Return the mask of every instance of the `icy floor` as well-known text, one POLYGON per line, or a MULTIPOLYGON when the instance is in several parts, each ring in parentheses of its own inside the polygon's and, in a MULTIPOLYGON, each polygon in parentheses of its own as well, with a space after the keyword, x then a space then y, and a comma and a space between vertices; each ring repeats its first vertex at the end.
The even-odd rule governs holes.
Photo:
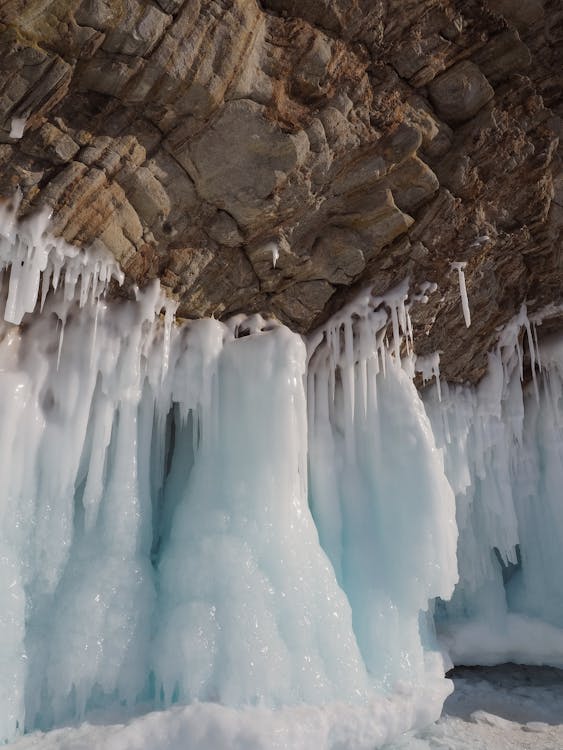
POLYGON ((455 670, 455 690, 445 703, 442 720, 423 731, 387 746, 387 750, 563 750, 563 670, 546 667, 530 667, 508 664, 497 667, 460 668, 455 670))
MULTIPOLYGON (((563 750, 563 671, 546 667, 525 667, 508 664, 498 667, 476 668, 457 668, 454 678, 455 691, 446 702, 443 717, 436 725, 386 746, 386 750, 563 750)), ((317 735, 322 717, 317 708, 305 707, 290 716, 278 711, 275 723, 264 723, 259 732, 251 731, 243 713, 206 704, 184 708, 178 707, 137 717, 126 724, 116 723, 106 715, 104 724, 87 723, 46 733, 35 733, 22 738, 11 746, 15 750, 250 750, 267 746, 277 750, 294 750, 307 747, 311 750, 322 750, 315 744, 307 744, 307 739, 317 735)), ((362 743, 351 740, 343 744, 337 743, 339 750, 356 750, 362 743)), ((352 716, 349 724, 350 736, 354 737, 354 721, 352 716)))

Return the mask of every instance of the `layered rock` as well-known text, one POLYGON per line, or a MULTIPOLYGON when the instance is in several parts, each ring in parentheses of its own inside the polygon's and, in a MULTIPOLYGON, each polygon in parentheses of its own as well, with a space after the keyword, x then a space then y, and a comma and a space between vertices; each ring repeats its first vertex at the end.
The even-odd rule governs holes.
POLYGON ((412 307, 418 352, 442 351, 442 372, 452 380, 478 380, 500 327, 526 302, 531 310, 562 302, 561 227, 563 223, 563 178, 558 140, 561 130, 561 56, 563 17, 556 0, 493 0, 458 3, 448 0, 263 0, 36 0, 7 0, 0 10, 0 196, 9 198, 18 185, 23 193, 22 212, 52 206, 54 231, 78 245, 103 244, 118 258, 130 283, 142 285, 156 276, 179 302, 179 315, 225 317, 239 311, 271 313, 300 332, 310 332, 365 285, 383 292, 408 276, 413 290, 426 280, 439 285, 426 304, 412 307), (465 262, 473 325, 465 330, 453 261, 465 262))

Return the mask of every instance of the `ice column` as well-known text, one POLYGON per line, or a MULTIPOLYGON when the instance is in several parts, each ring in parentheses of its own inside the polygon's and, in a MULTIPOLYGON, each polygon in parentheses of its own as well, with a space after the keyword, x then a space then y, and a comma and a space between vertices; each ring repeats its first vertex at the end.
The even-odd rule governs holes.
POLYGON ((270 331, 229 342, 207 362, 206 382, 211 383, 210 406, 200 417, 201 442, 196 446, 192 469, 171 522, 170 536, 157 567, 160 581, 159 618, 154 667, 157 690, 166 705, 172 701, 215 700, 235 706, 258 703, 275 706, 303 701, 316 703, 339 699, 355 702, 365 700, 369 683, 352 627, 350 607, 336 581, 332 567, 319 545, 317 533, 307 503, 307 434, 304 386, 305 348, 300 337, 279 326, 270 331))
POLYGON ((403 293, 393 293, 386 299, 360 299, 350 316, 332 321, 314 342, 309 371, 309 409, 311 504, 322 541, 352 606, 354 628, 365 664, 381 685, 390 689, 400 683, 422 690, 435 712, 439 712, 443 695, 433 702, 432 695, 444 674, 440 658, 432 654, 432 638, 424 614, 435 595, 449 596, 456 580, 456 536, 454 496, 444 472, 442 455, 436 448, 429 423, 416 390, 399 359, 401 335, 407 336, 409 329, 403 293), (392 325, 394 344, 391 353, 384 343, 388 322, 392 325))

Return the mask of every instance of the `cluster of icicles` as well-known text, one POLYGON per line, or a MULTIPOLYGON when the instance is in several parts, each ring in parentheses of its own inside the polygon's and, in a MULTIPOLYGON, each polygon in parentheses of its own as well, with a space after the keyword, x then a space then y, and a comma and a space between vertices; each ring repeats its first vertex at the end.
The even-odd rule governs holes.
MULTIPOLYGON (((436 719, 450 687, 433 619, 450 645, 470 658, 471 627, 502 628, 502 617, 513 619, 516 640, 523 628, 543 627, 554 649, 563 627, 562 611, 545 612, 531 593, 541 577, 556 589, 561 583, 524 542, 527 534, 540 539, 554 519, 534 513, 532 500, 540 490, 558 513, 552 496, 561 470, 561 420, 546 428, 537 410, 561 411, 561 356, 555 344, 549 351, 549 367, 538 376, 531 415, 519 375, 519 328, 530 325, 525 313, 506 330, 484 388, 432 390, 424 404, 412 382, 416 368, 439 384, 439 357, 415 358, 408 305, 426 300, 431 283, 410 294, 406 283, 381 298, 365 293, 307 342, 281 325, 257 316, 174 324, 174 308, 154 285, 129 302, 105 302, 102 290, 121 274, 109 255, 73 249, 48 235, 44 218, 22 227, 5 211, 0 224, 0 259, 11 275, 5 281, 6 313, 0 336, 0 660, 0 739, 77 720, 96 710, 149 711, 177 703, 226 707, 214 717, 223 728, 237 707, 255 747, 301 746, 295 731, 310 706, 302 747, 378 747, 404 731, 436 719), (526 493, 515 494, 513 477, 515 449, 525 466, 526 493), (533 451, 544 451, 555 441, 549 478, 543 477, 533 451), (256 728, 269 710, 268 727, 287 717, 274 738, 256 728), (457 579, 457 524, 460 528, 460 584, 449 604, 457 579), (517 583, 525 570, 529 576, 511 599, 506 585, 517 583), (512 512, 509 531, 497 518, 512 512), (503 491, 489 498, 486 483, 503 491), (519 567, 506 583, 508 565, 519 567)), ((538 346, 529 328, 534 361, 539 362, 538 346)), ((554 558, 559 550, 542 543, 554 558)))
POLYGON ((82 308, 87 302, 96 302, 105 291, 112 278, 122 285, 124 278, 123 273, 112 255, 103 248, 91 248, 82 250, 49 233, 50 211, 45 208, 40 213, 21 222, 16 219, 21 200, 21 194, 17 192, 11 201, 0 203, 0 279, 4 269, 10 269, 8 292, 3 317, 6 322, 17 324, 21 323, 25 314, 35 312, 40 297, 40 311, 44 306, 49 290, 57 291, 61 283, 63 287, 63 298, 69 302, 77 301, 82 308))

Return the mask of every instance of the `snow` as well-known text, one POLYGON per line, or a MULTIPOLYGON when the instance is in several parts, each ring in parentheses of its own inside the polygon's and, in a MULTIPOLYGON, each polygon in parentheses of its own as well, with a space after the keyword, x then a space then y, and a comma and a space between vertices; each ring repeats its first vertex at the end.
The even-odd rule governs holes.
POLYGON ((416 733, 409 733, 399 740, 387 746, 386 750, 531 750, 559 750, 563 745, 563 673, 557 669, 521 667, 511 663, 493 668, 458 668, 454 674, 455 691, 445 702, 443 715, 438 723, 416 733))
MULTIPOLYGON (((352 715, 348 707, 334 704, 320 708, 307 706, 272 711, 262 708, 231 709, 214 704, 196 704, 132 717, 127 721, 112 719, 111 715, 98 713, 87 722, 43 733, 36 732, 18 740, 11 746, 16 750, 195 750, 270 750, 308 750, 321 747, 342 747, 339 740, 345 735, 348 747, 354 750, 372 749, 381 736, 381 716, 376 707, 357 709, 352 715)), ((454 675, 455 691, 446 701, 443 714, 438 722, 416 732, 409 732, 385 746, 385 750, 558 750, 563 746, 563 673, 552 669, 524 668, 509 664, 491 669, 458 669, 454 675)))
POLYGON ((442 625, 442 642, 455 664, 476 665, 493 665, 505 662, 517 662, 521 664, 563 666, 563 630, 539 619, 507 611, 501 615, 501 622, 492 624, 486 619, 453 625, 450 629, 446 623, 442 625))
POLYGON ((148 713, 124 723, 108 723, 106 717, 97 717, 105 723, 85 722, 78 726, 58 729, 45 733, 37 732, 20 739, 10 746, 17 750, 32 748, 64 750, 211 750, 308 750, 312 748, 329 748, 333 750, 348 747, 358 750, 372 750, 403 731, 416 719, 412 712, 412 703, 406 701, 396 706, 403 709, 402 716, 397 709, 393 711, 393 718, 389 722, 389 711, 377 704, 353 708, 343 704, 333 704, 320 707, 305 705, 273 711, 262 707, 248 707, 238 710, 216 704, 194 704, 184 707, 174 707, 164 711, 148 713))

